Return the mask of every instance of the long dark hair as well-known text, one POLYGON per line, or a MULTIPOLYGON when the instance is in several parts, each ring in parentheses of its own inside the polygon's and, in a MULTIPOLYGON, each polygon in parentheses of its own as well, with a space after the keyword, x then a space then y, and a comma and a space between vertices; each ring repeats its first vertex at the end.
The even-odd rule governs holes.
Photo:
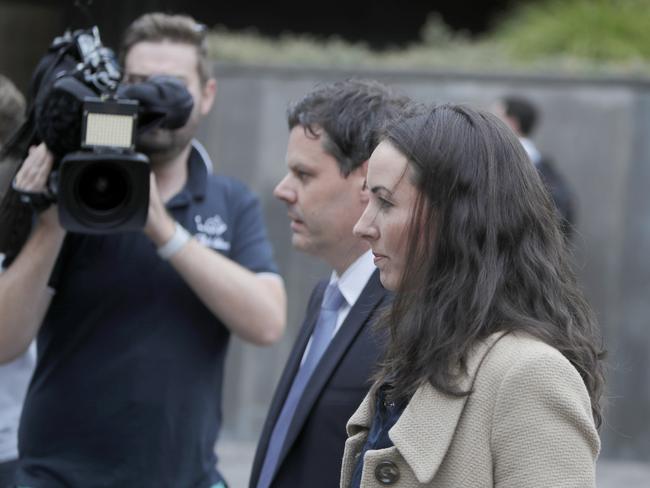
POLYGON ((384 139, 406 156, 411 169, 408 173, 419 191, 408 232, 408 262, 391 309, 378 326, 391 337, 374 385, 390 385, 390 397, 401 400, 410 397, 426 380, 436 388, 451 395, 468 395, 458 387, 459 376, 465 370, 469 353, 477 342, 498 331, 524 331, 559 350, 579 372, 589 392, 595 422, 600 425, 602 418, 599 402, 604 381, 602 360, 604 353, 593 312, 578 287, 553 204, 538 175, 515 135, 493 114, 458 105, 441 105, 427 108, 419 114, 395 121, 387 126, 384 139))

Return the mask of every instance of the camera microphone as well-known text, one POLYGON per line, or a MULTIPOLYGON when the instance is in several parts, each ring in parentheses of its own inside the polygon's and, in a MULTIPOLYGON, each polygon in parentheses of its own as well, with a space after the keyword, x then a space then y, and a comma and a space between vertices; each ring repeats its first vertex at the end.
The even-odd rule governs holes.
POLYGON ((185 125, 191 114, 193 106, 193 99, 183 83, 175 77, 160 75, 155 75, 140 83, 124 84, 120 85, 117 90, 118 98, 132 99, 139 101, 139 117, 138 134, 154 128, 171 129, 178 129, 185 125))
MULTIPOLYGON (((97 97, 96 93, 86 85, 73 76, 65 76, 55 81, 49 94, 37 108, 36 127, 37 133, 54 155, 58 158, 77 149, 80 145, 82 126, 84 99, 97 97)), ((181 81, 171 76, 156 75, 142 82, 119 85, 116 94, 116 100, 127 99, 138 101, 138 116, 137 135, 155 128, 160 128, 173 130, 183 127, 191 114, 193 106, 193 98, 181 81)))

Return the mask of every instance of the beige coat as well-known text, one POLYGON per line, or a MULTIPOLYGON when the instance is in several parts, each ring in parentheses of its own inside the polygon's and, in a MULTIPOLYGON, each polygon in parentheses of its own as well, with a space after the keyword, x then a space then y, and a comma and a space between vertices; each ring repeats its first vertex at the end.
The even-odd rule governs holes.
MULTIPOLYGON (((390 486, 401 487, 505 488, 594 487, 595 462, 600 448, 599 438, 593 420, 588 393, 578 372, 559 351, 529 336, 512 334, 496 334, 478 347, 469 362, 469 373, 462 385, 472 387, 473 392, 469 397, 455 398, 441 393, 428 384, 418 389, 397 422, 388 433, 394 447, 367 452, 364 458, 361 488, 390 486)), ((348 488, 357 458, 364 445, 372 419, 369 407, 374 401, 367 396, 347 424, 348 438, 345 448, 340 487, 348 488)))

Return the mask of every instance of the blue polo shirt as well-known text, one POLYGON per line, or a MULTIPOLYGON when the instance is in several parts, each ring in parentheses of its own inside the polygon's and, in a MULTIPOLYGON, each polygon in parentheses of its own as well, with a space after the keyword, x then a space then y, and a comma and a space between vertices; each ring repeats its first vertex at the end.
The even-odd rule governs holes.
MULTIPOLYGON (((50 283, 56 292, 38 336, 38 362, 25 402, 19 434, 20 460, 16 483, 33 488, 74 487, 209 487, 222 480, 216 469, 214 448, 220 425, 223 370, 230 331, 202 303, 169 263, 160 259, 152 242, 141 232, 99 236, 68 234, 50 283)), ((168 210, 196 239, 254 272, 277 272, 257 199, 240 181, 210 174, 200 152, 194 147, 189 158, 189 173, 186 187, 168 202, 168 210)))

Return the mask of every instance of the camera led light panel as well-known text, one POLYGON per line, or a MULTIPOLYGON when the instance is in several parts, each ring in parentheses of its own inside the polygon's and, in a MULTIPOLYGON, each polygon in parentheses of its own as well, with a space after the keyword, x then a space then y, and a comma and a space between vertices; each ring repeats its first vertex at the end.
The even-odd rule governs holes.
POLYGON ((84 111, 82 137, 82 148, 102 148, 133 149, 137 118, 138 102, 130 100, 103 100, 94 98, 84 100, 84 111))
POLYGON ((85 145, 104 146, 127 148, 131 147, 133 130, 134 118, 128 115, 121 115, 98 113, 88 113, 86 122, 85 145))

